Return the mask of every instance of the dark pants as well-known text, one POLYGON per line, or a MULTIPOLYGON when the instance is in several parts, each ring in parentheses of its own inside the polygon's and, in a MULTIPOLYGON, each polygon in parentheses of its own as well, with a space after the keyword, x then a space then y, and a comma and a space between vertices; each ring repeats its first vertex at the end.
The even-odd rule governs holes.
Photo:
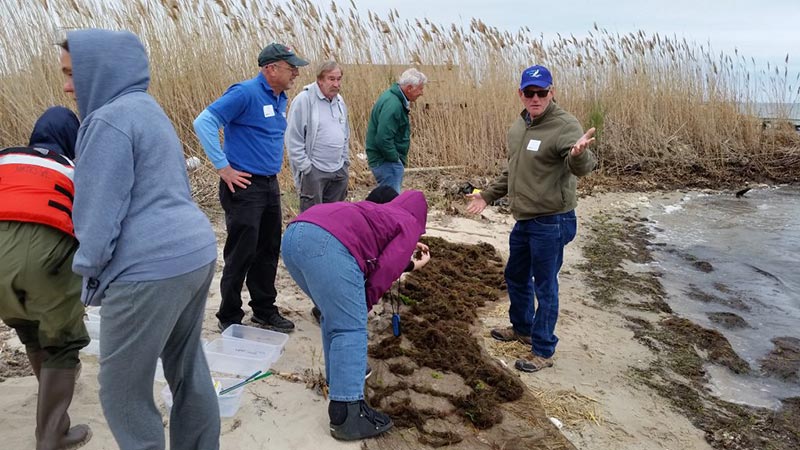
POLYGON ((518 221, 512 230, 509 241, 510 253, 505 271, 505 275, 510 301, 509 317, 516 332, 522 335, 530 335, 532 340, 532 353, 549 358, 554 354, 558 340, 555 331, 559 308, 558 285, 558 274, 563 262, 563 251, 565 246, 575 238, 577 227, 575 211, 565 213, 518 221))
POLYGON ((275 176, 260 176, 254 175, 250 178, 251 184, 245 189, 236 188, 236 192, 232 193, 221 179, 219 188, 221 204, 225 213, 227 236, 223 255, 225 263, 220 285, 222 301, 216 317, 222 322, 241 322, 243 316, 241 291, 245 281, 251 297, 249 304, 255 316, 266 318, 278 311, 274 304, 276 297, 275 281, 280 250, 282 223, 282 214, 278 181, 275 176))
POLYGON ((300 211, 303 212, 312 206, 317 204, 344 201, 346 197, 349 178, 347 165, 334 172, 323 172, 312 166, 309 172, 301 176, 300 187, 300 211))

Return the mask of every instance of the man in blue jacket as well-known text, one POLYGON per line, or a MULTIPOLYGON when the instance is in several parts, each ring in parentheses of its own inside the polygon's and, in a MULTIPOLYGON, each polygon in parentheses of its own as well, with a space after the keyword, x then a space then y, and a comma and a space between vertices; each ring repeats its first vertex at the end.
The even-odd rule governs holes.
POLYGON ((131 32, 90 29, 69 32, 62 46, 61 65, 66 81, 64 91, 74 94, 82 120, 76 148, 74 219, 75 232, 80 244, 73 261, 73 270, 84 277, 83 302, 101 305, 99 397, 108 424, 120 449, 165 449, 165 438, 161 415, 153 400, 153 380, 159 355, 174 399, 170 420, 170 449, 219 449, 220 424, 218 403, 201 343, 202 322, 208 290, 215 271, 216 249, 215 235, 207 218, 192 200, 182 145, 166 113, 148 93, 149 65, 144 46, 131 32))
POLYGON ((220 285, 222 299, 217 316, 220 330, 242 322, 243 316, 241 290, 246 280, 251 299, 249 304, 253 311, 252 322, 285 334, 294 330, 294 324, 282 316, 275 305, 277 294, 275 286, 281 239, 282 217, 279 185, 276 176, 282 167, 287 105, 286 91, 292 87, 301 67, 309 64, 284 45, 274 43, 265 47, 258 56, 259 72, 254 78, 233 85, 218 99, 201 112, 194 122, 194 128, 205 151, 220 176, 219 195, 225 214, 227 237, 223 253, 225 264, 220 285), (224 150, 220 147, 219 128, 224 128, 224 150))

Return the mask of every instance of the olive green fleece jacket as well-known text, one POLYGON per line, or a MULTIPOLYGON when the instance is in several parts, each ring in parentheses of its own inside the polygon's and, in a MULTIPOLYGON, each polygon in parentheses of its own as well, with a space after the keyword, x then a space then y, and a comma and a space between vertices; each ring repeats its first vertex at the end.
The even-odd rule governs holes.
POLYGON ((409 112, 405 105, 405 100, 398 84, 394 83, 390 88, 381 94, 373 107, 370 115, 366 137, 366 152, 370 169, 387 162, 400 162, 407 167, 407 157, 410 144, 410 129, 409 112))
POLYGON ((511 212, 516 220, 524 220, 571 211, 577 206, 577 177, 583 176, 591 172, 596 166, 596 157, 588 149, 578 156, 570 156, 570 150, 583 134, 582 127, 576 118, 559 107, 555 102, 551 102, 542 115, 527 123, 528 112, 524 110, 514 123, 509 131, 507 139, 508 167, 489 187, 480 193, 487 204, 508 194, 511 212))

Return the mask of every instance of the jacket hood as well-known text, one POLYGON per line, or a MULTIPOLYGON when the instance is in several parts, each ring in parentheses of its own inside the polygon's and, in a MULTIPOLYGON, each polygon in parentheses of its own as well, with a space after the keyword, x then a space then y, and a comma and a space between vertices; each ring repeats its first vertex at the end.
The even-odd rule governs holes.
POLYGON ((409 212, 416 220, 419 227, 418 231, 420 235, 424 234, 427 220, 427 214, 428 206, 423 193, 415 190, 406 190, 388 204, 399 207, 409 212))
POLYGON ((67 33, 69 52, 72 61, 74 89, 80 115, 84 119, 95 110, 124 94, 138 91, 145 92, 149 84, 149 66, 145 48, 137 36, 127 31, 116 31, 97 29, 84 29, 67 33))
POLYGON ((48 109, 38 118, 34 126, 29 142, 28 146, 47 149, 65 156, 71 160, 75 159, 75 147, 78 131, 80 124, 76 114, 67 108, 60 106, 56 106, 48 109))

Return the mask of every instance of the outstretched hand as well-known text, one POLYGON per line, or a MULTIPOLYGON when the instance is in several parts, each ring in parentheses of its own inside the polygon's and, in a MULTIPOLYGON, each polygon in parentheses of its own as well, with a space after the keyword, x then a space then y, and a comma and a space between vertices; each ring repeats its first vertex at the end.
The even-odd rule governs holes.
POLYGON ((586 148, 590 145, 595 142, 595 138, 593 136, 596 130, 593 126, 572 146, 570 153, 571 156, 578 156, 583 153, 586 148))
POLYGON ((466 197, 470 200, 467 206, 467 211, 472 214, 479 214, 486 208, 487 204, 483 198, 478 192, 473 194, 467 194, 466 197))

